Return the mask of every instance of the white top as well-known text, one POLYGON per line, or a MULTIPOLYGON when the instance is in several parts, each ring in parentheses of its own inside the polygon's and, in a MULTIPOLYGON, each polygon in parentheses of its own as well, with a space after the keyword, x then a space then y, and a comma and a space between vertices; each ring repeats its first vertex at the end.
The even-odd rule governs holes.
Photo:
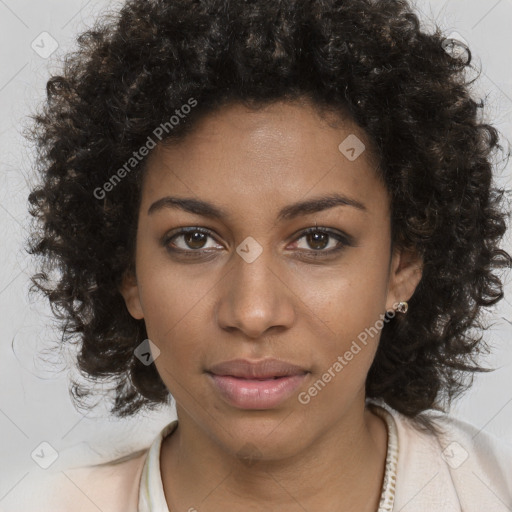
MULTIPOLYGON (((160 452, 163 439, 174 431, 178 423, 177 419, 162 429, 151 445, 145 462, 142 471, 139 493, 139 499, 138 508, 139 512, 170 512, 167 505, 164 492, 160 468, 160 452)), ((374 408, 375 412, 384 419, 387 425, 388 440, 385 472, 379 506, 377 512, 393 512, 398 454, 398 446, 397 427, 392 415, 384 408, 374 408)))

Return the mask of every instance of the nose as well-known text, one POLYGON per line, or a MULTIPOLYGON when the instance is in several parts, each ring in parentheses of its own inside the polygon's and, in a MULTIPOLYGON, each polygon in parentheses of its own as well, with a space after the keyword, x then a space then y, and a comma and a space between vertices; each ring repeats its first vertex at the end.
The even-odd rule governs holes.
POLYGON ((244 247, 242 243, 232 261, 233 267, 221 284, 221 292, 217 308, 217 320, 220 328, 228 331, 239 330, 248 338, 257 339, 270 328, 282 329, 291 327, 295 319, 294 294, 286 280, 286 275, 270 248, 259 246, 260 254, 255 257, 246 257, 254 248, 250 243, 244 247), (244 253, 243 248, 249 248, 249 251, 244 253))

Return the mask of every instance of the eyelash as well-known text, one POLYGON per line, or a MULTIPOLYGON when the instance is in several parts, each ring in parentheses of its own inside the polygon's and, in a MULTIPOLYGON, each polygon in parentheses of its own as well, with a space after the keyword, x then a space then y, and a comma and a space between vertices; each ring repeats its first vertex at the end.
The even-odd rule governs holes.
MULTIPOLYGON (((327 257, 339 252, 348 246, 355 246, 353 238, 348 235, 336 232, 328 228, 324 228, 320 226, 316 226, 308 228, 301 232, 299 236, 294 240, 295 242, 312 233, 320 233, 325 234, 339 242, 339 245, 333 249, 325 250, 321 249, 317 250, 299 250, 299 253, 308 253, 308 257, 315 258, 327 257)), ((199 232, 215 239, 209 230, 198 227, 187 227, 179 230, 179 231, 165 236, 162 241, 163 246, 171 253, 183 255, 187 257, 193 257, 197 258, 200 253, 214 252, 217 249, 189 249, 189 250, 173 248, 169 246, 170 242, 181 236, 191 233, 199 232)))

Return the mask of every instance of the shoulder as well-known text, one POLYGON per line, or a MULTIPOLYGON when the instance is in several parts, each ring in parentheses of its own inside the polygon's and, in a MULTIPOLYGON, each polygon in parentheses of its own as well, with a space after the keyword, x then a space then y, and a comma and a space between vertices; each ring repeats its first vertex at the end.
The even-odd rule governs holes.
POLYGON ((454 469, 463 465, 468 461, 470 466, 478 468, 488 474, 496 473, 496 480, 501 480, 500 476, 505 477, 509 492, 512 496, 512 444, 470 423, 444 413, 434 415, 434 420, 444 431, 437 436, 443 451, 443 455, 449 465, 454 469))
POLYGON ((396 489, 396 498, 402 500, 403 512, 423 510, 419 504, 423 502, 430 506, 443 506, 442 510, 460 510, 469 511, 492 510, 496 512, 504 512, 512 510, 512 445, 488 432, 449 414, 436 411, 429 411, 424 414, 435 427, 435 431, 424 430, 417 421, 407 417, 390 408, 385 409, 392 414, 397 428, 398 446, 398 459, 396 489))
POLYGON ((140 476, 148 453, 148 449, 144 449, 117 460, 98 465, 75 468, 50 473, 42 472, 30 472, 16 488, 10 501, 6 499, 2 504, 1 512, 53 512, 58 511, 91 512, 101 510, 107 512, 137 512, 140 476))

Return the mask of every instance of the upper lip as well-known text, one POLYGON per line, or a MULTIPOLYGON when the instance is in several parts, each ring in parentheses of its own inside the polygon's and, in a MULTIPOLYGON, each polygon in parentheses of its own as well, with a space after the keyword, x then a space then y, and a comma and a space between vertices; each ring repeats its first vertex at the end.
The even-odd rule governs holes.
POLYGON ((225 376, 231 376, 250 379, 253 378, 261 378, 259 379, 287 376, 298 375, 307 373, 307 371, 299 366, 287 362, 282 360, 274 359, 266 359, 259 361, 252 361, 244 359, 235 359, 233 360, 225 361, 212 366, 208 371, 213 374, 225 376))

